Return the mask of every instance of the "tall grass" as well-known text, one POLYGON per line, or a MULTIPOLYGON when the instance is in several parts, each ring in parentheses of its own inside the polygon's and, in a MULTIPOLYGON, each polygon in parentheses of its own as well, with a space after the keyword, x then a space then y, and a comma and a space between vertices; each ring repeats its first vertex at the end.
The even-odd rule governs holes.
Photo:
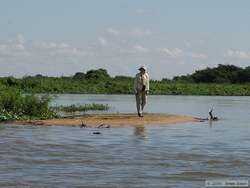
POLYGON ((54 107, 51 109, 57 110, 55 111, 71 112, 77 112, 94 111, 102 111, 110 109, 108 108, 110 107, 106 104, 100 104, 92 103, 92 104, 76 105, 75 104, 68 106, 62 106, 54 107))
POLYGON ((49 105, 51 98, 47 95, 40 95, 40 96, 32 94, 22 94, 18 89, 12 89, 8 89, 0 90, 0 121, 17 120, 41 119, 47 119, 60 117, 58 112, 67 112, 86 111, 95 110, 93 111, 100 110, 108 110, 110 106, 102 104, 94 104, 96 103, 81 105, 72 105, 68 106, 50 107, 49 105))
MULTIPOLYGON (((81 80, 73 79, 68 77, 64 78, 57 78, 45 77, 40 78, 34 77, 27 79, 12 79, 0 78, 0 88, 13 88, 18 89, 25 93, 71 93, 94 94, 133 94, 133 79, 117 79, 113 78, 98 80, 81 80)), ((240 96, 250 96, 250 83, 241 84, 219 83, 221 84, 213 83, 193 83, 177 81, 158 81, 150 80, 150 93, 155 95, 159 94, 164 95, 220 95, 227 96, 231 95, 240 96)))
POLYGON ((55 117, 57 116, 55 112, 49 108, 50 97, 46 95, 42 96, 38 96, 31 94, 27 95, 23 95, 19 90, 13 89, 6 89, 0 91, 0 121, 9 120, 30 119, 46 119, 50 118, 55 117))

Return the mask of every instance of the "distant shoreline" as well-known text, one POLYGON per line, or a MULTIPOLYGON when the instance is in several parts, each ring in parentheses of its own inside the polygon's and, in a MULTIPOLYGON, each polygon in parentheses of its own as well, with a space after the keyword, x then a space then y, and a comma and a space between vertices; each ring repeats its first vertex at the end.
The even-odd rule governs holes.
MULTIPOLYGON (((186 83, 170 82, 166 82, 162 81, 157 83, 151 80, 150 84, 150 88, 149 95, 175 95, 186 96, 184 95, 193 96, 250 96, 250 84, 230 84, 200 83, 186 83)), ((97 84, 90 84, 86 82, 75 83, 78 89, 82 86, 85 87, 89 87, 85 90, 76 90, 72 89, 67 89, 67 87, 61 88, 61 90, 55 91, 51 91, 54 89, 42 90, 36 90, 31 88, 23 89, 25 90, 20 89, 23 93, 36 94, 50 94, 54 95, 61 94, 76 94, 111 95, 134 95, 132 83, 128 83, 119 83, 114 82, 121 88, 118 92, 116 87, 110 89, 102 88, 98 86, 101 82, 97 84), (127 85, 123 87, 124 84, 127 85)), ((73 83, 76 81, 69 82, 71 81, 65 81, 65 85, 75 84, 73 83)), ((53 83, 52 83, 50 87, 53 87, 53 83)), ((14 89, 19 89, 18 87, 14 89)))
MULTIPOLYGON (((16 78, 12 76, 6 77, 0 77, 0 90, 13 89, 19 90, 23 93, 31 93, 36 94, 36 93, 59 94, 134 94, 134 77, 119 75, 113 77, 109 75, 107 70, 103 69, 98 69, 96 70, 90 70, 86 72, 78 72, 71 76, 52 77, 40 75, 40 74, 33 76, 26 76, 22 78, 16 78)), ((245 68, 238 67, 234 65, 225 65, 219 64, 218 67, 194 71, 195 73, 186 75, 176 76, 172 79, 163 78, 162 80, 150 80, 150 89, 149 93, 152 95, 187 95, 218 96, 250 96, 250 66, 245 68)))

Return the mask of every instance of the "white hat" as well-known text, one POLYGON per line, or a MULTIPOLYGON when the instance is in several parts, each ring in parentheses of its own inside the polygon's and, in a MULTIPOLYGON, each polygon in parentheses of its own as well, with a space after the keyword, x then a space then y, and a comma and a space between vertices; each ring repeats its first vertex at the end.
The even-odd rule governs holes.
POLYGON ((146 66, 140 66, 140 68, 138 70, 144 69, 146 71, 147 70, 146 66))

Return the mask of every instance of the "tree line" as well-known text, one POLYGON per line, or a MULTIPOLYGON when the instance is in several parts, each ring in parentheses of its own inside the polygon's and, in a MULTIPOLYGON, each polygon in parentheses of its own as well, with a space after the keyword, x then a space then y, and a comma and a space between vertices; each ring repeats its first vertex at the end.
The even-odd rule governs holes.
MULTIPOLYGON (((94 94, 133 94, 133 83, 134 77, 120 75, 111 77, 105 69, 97 69, 95 70, 90 70, 86 72, 78 72, 71 76, 51 77, 39 74, 34 76, 26 76, 22 78, 8 77, 0 77, 0 91, 9 88, 14 88, 26 93, 71 93, 94 94)), ((192 74, 177 76, 172 79, 163 78, 162 80, 150 80, 150 94, 177 95, 250 95, 250 67, 243 68, 232 65, 219 65, 214 68, 208 68, 196 71, 192 74)))
POLYGON ((194 83, 249 83, 250 81, 250 66, 249 66, 245 68, 238 67, 234 65, 225 65, 219 64, 217 67, 213 68, 207 68, 202 70, 198 70, 194 73, 189 75, 175 76, 172 81, 184 81, 194 83))

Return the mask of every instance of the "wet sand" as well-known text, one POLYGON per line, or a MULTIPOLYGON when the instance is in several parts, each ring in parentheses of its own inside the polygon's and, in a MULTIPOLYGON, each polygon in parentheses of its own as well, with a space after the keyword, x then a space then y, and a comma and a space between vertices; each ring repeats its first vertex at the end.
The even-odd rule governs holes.
POLYGON ((100 114, 86 115, 78 117, 64 118, 44 120, 38 120, 18 121, 12 122, 12 123, 20 125, 28 125, 61 126, 69 126, 92 127, 97 127, 99 126, 104 128, 123 127, 133 127, 143 125, 152 125, 150 126, 157 125, 167 125, 181 123, 189 122, 193 122, 198 121, 194 118, 189 116, 176 115, 162 114, 145 114, 144 117, 138 117, 137 114, 122 114, 118 113, 120 114, 100 114))

